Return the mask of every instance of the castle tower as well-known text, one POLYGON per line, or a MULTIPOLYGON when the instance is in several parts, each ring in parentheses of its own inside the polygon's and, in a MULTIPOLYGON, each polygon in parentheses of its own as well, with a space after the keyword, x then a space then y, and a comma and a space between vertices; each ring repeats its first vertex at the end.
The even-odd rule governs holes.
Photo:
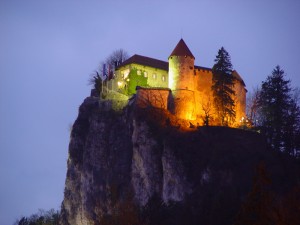
POLYGON ((169 88, 172 90, 184 89, 189 90, 193 90, 194 92, 194 81, 193 77, 194 71, 194 62, 195 58, 185 43, 183 39, 181 39, 178 43, 175 48, 172 52, 168 59, 169 61, 169 88))
POLYGON ((195 100, 194 69, 194 62, 195 58, 183 40, 182 38, 176 46, 169 57, 169 87, 172 91, 173 96, 174 100, 174 111, 175 115, 182 119, 193 120, 195 119, 195 100))

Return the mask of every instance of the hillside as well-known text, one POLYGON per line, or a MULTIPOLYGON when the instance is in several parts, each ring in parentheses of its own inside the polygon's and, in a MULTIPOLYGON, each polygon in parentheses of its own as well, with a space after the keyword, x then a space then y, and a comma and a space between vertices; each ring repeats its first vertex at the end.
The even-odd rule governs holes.
POLYGON ((132 224, 213 224, 228 225, 233 223, 240 208, 247 195, 251 190, 255 169, 259 164, 263 163, 271 180, 270 189, 278 198, 291 190, 299 181, 299 167, 294 160, 268 149, 263 137, 255 132, 223 127, 197 127, 191 124, 189 128, 182 129, 180 120, 175 127, 173 117, 165 111, 151 108, 140 109, 134 104, 134 100, 122 111, 113 111, 110 101, 101 101, 95 97, 87 97, 80 107, 78 117, 74 123, 70 139, 68 165, 64 197, 61 214, 61 223, 65 225, 70 224, 84 225, 101 224, 128 224, 123 221, 128 220, 132 224), (116 223, 120 219, 123 223, 116 223))

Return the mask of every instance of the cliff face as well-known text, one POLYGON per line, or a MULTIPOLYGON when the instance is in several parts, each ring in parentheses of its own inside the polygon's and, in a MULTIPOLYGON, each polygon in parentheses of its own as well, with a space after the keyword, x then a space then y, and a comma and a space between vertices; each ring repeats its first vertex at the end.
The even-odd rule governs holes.
POLYGON ((130 187, 131 181, 132 144, 131 137, 132 129, 131 124, 127 122, 123 116, 120 116, 112 111, 109 102, 105 102, 100 106, 97 98, 90 97, 86 99, 80 107, 78 117, 74 124, 72 129, 69 150, 68 167, 65 188, 65 193, 62 210, 65 214, 63 220, 65 224, 92 224, 101 214, 110 212, 113 199, 113 192, 119 192, 121 196, 130 187))
MULTIPOLYGON (((109 101, 99 103, 98 98, 88 97, 80 107, 78 117, 73 126, 69 147, 69 155, 64 197, 61 213, 61 224, 93 225, 101 223, 102 217, 113 213, 117 205, 125 201, 129 198, 140 207, 145 206, 154 196, 158 196, 164 203, 169 204, 176 202, 192 205, 201 217, 198 221, 211 224, 219 224, 214 221, 231 222, 243 198, 250 189, 255 166, 259 161, 267 159, 271 162, 267 165, 276 174, 280 169, 282 178, 286 174, 275 155, 268 151, 263 140, 258 134, 235 129, 214 127, 195 129, 190 132, 183 132, 178 129, 168 127, 166 122, 163 127, 148 117, 147 110, 137 113, 134 104, 125 108, 122 112, 114 112, 109 101), (222 209, 223 214, 213 215, 222 209), (227 205, 232 207, 226 210, 227 205)), ((281 178, 276 175, 275 184, 282 182, 281 178)), ((290 185, 291 181, 282 185, 281 190, 290 185)))

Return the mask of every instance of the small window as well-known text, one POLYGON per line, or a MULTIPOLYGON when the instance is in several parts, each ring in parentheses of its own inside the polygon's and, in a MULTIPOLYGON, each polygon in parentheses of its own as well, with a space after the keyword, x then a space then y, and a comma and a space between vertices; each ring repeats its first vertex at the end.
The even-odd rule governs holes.
POLYGON ((166 76, 164 75, 162 75, 162 81, 165 82, 166 80, 166 76))
POLYGON ((137 70, 137 75, 141 75, 141 71, 139 70, 137 70))
POLYGON ((146 71, 144 73, 144 77, 148 77, 148 75, 146 71))
POLYGON ((157 78, 157 74, 155 73, 152 75, 153 79, 156 79, 157 78))

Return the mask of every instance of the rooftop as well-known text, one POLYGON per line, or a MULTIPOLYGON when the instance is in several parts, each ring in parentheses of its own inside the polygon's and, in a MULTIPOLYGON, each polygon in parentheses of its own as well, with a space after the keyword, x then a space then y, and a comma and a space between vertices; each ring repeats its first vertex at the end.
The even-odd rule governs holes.
POLYGON ((190 56, 195 59, 195 58, 187 46, 183 39, 180 39, 180 40, 173 51, 172 52, 170 56, 170 57, 173 56, 190 56))
MULTIPOLYGON (((169 63, 165 61, 160 60, 148 57, 135 54, 136 55, 134 55, 126 60, 118 66, 118 68, 131 64, 137 64, 151 67, 161 69, 167 71, 168 71, 169 68, 168 67, 169 63)), ((195 69, 198 69, 211 71, 211 68, 204 67, 195 65, 195 69)))
POLYGON ((133 64, 133 63, 142 65, 156 68, 161 69, 167 71, 168 71, 168 62, 167 62, 152 58, 139 55, 136 54, 134 55, 119 65, 119 67, 121 67, 129 64, 133 64))

